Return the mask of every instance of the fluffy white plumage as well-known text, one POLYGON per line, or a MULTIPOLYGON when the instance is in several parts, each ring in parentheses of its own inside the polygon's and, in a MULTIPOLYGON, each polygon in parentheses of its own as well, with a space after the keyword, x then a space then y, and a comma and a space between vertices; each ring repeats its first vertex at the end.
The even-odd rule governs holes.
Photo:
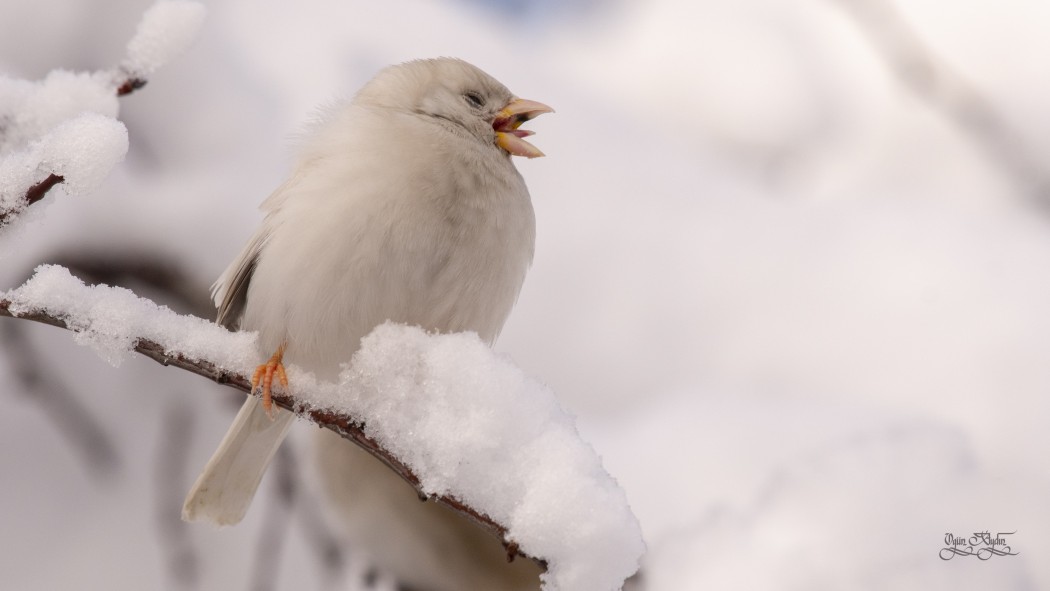
MULTIPOLYGON (((441 332, 474 331, 490 342, 496 338, 517 297, 534 249, 534 215, 528 191, 509 154, 536 156, 542 154, 521 139, 529 134, 516 128, 524 121, 550 109, 541 104, 517 99, 501 83, 464 61, 448 59, 414 61, 383 70, 350 101, 331 109, 306 141, 292 176, 262 205, 266 216, 260 229, 214 287, 220 323, 258 331, 264 356, 285 345, 284 360, 315 373, 320 379, 333 379, 358 347, 361 338, 388 319, 441 332)), ((419 503, 411 489, 367 454, 340 440, 321 445, 327 487, 348 526, 348 534, 407 584, 424 589, 480 588, 494 583, 482 576, 484 557, 503 558, 498 541, 487 540, 493 548, 479 551, 480 534, 441 507, 419 503)), ((287 432, 293 415, 283 410, 270 422, 258 398, 250 397, 185 502, 183 519, 229 524, 240 522, 267 466, 287 432)), ((493 588, 536 588, 535 569, 518 561, 506 581, 493 588)))

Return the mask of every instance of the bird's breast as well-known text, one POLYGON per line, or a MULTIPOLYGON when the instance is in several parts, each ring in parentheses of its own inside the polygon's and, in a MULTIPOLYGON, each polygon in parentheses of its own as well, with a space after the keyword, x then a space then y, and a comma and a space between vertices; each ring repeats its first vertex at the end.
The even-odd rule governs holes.
POLYGON ((534 215, 527 191, 519 176, 493 180, 467 174, 453 175, 435 173, 393 176, 383 181, 360 180, 324 190, 308 183, 283 203, 250 285, 243 327, 259 330, 262 347, 267 350, 287 342, 289 360, 331 379, 341 363, 349 360, 362 338, 377 325, 389 320, 440 332, 474 331, 489 342, 496 338, 515 301, 532 257, 534 241, 534 215))

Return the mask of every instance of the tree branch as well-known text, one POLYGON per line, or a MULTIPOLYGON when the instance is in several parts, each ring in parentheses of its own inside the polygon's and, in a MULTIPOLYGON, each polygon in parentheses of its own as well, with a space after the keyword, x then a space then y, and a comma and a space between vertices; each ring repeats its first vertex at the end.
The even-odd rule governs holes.
MULTIPOLYGON (((11 211, 0 211, 0 229, 4 226, 10 218, 14 217, 26 208, 41 200, 53 187, 65 181, 64 177, 51 172, 45 179, 29 188, 26 192, 21 206, 17 206, 11 211)), ((129 74, 125 79, 114 87, 115 94, 119 97, 129 95, 147 85, 147 80, 129 74)))
MULTIPOLYGON (((42 199, 51 188, 65 181, 64 177, 52 173, 44 180, 38 183, 27 190, 25 200, 27 206, 31 205, 42 199)), ((3 217, 0 217, 0 224, 3 224, 3 217)))
POLYGON ((974 143, 984 150, 990 160, 1005 171, 1042 209, 1050 209, 1050 172, 1039 155, 1035 154, 1006 118, 999 113, 991 101, 928 47, 908 24, 890 0, 832 0, 852 18, 888 67, 909 91, 929 105, 969 136, 974 143))
MULTIPOLYGON (((273 392, 273 401, 276 405, 298 414, 354 443, 381 461, 414 488, 422 501, 434 501, 472 520, 475 524, 496 537, 504 543, 510 562, 518 555, 533 560, 545 569, 547 564, 544 560, 524 554, 515 542, 506 538, 508 528, 450 495, 426 495, 422 490, 419 478, 404 464, 365 433, 361 422, 348 415, 322 410, 304 410, 298 407, 296 399, 286 393, 273 392)), ((188 359, 181 355, 168 355, 161 345, 148 339, 136 339, 132 350, 163 365, 179 368, 246 393, 251 393, 251 382, 245 375, 220 369, 214 364, 206 360, 196 361, 188 359)), ((0 316, 29 320, 73 331, 62 318, 38 311, 15 314, 10 309, 11 301, 0 298, 0 316)))
POLYGON ((47 193, 50 189, 64 181, 64 177, 52 173, 47 178, 31 187, 27 190, 23 200, 23 205, 7 211, 0 211, 0 229, 6 224, 9 218, 13 218, 19 213, 26 208, 41 200, 47 193))

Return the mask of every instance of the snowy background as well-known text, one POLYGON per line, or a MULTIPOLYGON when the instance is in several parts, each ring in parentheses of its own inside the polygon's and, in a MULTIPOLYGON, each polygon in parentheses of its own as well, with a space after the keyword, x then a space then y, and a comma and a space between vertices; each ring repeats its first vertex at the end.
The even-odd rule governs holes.
MULTIPOLYGON (((20 284, 38 262, 64 263, 83 277, 124 285, 179 310, 210 317, 207 289, 260 221, 256 207, 286 175, 292 137, 319 104, 354 91, 382 66, 413 58, 452 54, 476 63, 520 94, 558 109, 530 125, 547 158, 518 162, 534 196, 539 232, 535 264, 497 348, 555 391, 626 491, 649 543, 645 580, 649 589, 1050 589, 1050 505, 1050 402, 1050 180, 1050 5, 1032 0, 914 0, 896 5, 875 0, 574 2, 232 0, 211 3, 200 41, 119 104, 130 142, 127 158, 92 197, 55 199, 35 225, 0 240, 0 290, 20 284), (1008 532, 1016 557, 938 559, 945 535, 984 530, 1008 532)), ((0 321, 0 376, 5 410, 0 416, 0 574, 3 588, 228 589, 346 588, 361 566, 334 546, 316 511, 307 453, 311 428, 298 427, 242 527, 215 531, 178 522, 182 498, 233 417, 240 395, 140 358, 114 370, 57 329, 0 321)), ((149 0, 0 0, 0 73, 35 80, 57 67, 94 71, 117 63, 149 0)))

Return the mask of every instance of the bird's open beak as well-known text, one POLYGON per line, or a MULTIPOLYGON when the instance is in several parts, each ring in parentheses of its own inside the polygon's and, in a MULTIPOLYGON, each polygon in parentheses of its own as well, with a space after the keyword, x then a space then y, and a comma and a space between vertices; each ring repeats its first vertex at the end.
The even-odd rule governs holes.
POLYGON ((525 122, 545 113, 553 112, 552 108, 544 104, 534 101, 516 98, 497 114, 492 126, 496 132, 496 141, 497 145, 512 155, 522 156, 532 158, 544 156, 541 151, 523 139, 533 134, 534 132, 517 129, 525 122))

